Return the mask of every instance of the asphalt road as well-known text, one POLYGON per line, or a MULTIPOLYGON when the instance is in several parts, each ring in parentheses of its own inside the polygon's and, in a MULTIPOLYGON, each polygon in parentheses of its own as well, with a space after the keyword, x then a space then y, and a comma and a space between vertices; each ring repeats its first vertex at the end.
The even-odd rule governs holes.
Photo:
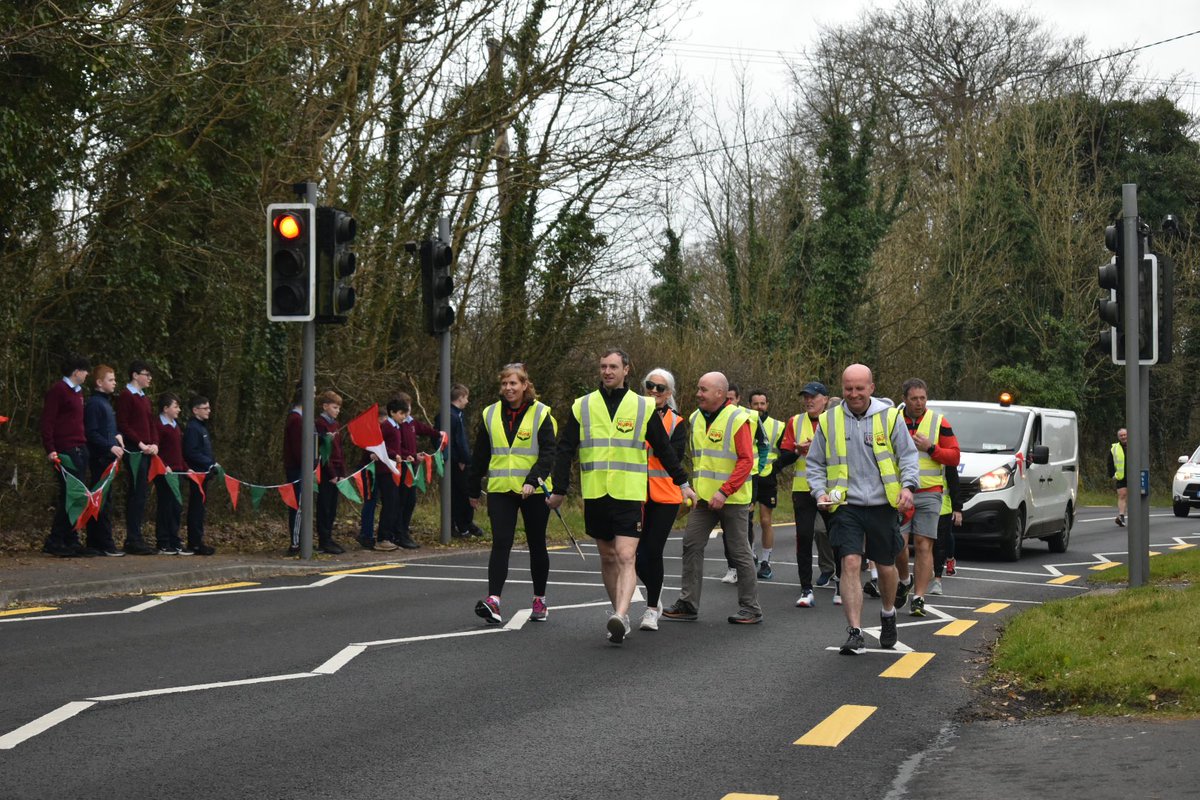
MULTIPOLYGON (((594 547, 585 544, 586 562, 566 548, 552 553, 549 621, 528 622, 529 578, 525 553, 514 553, 504 600, 505 627, 486 627, 472 609, 486 590, 486 554, 434 558, 366 572, 263 581, 253 585, 149 599, 118 598, 77 603, 51 611, 0 618, 0 784, 4 798, 256 797, 271 798, 536 798, 923 797, 932 761, 944 759, 957 711, 971 700, 967 680, 1000 622, 1023 607, 1084 592, 1088 569, 1123 557, 1126 535, 1106 509, 1084 509, 1066 554, 1052 556, 1041 542, 1029 541, 1020 563, 1002 563, 986 552, 960 553, 958 577, 945 579, 945 596, 927 598, 930 616, 919 620, 901 612, 900 646, 853 657, 836 653, 845 636, 845 619, 826 588, 812 610, 793 607, 799 591, 790 526, 778 526, 774 581, 759 583, 765 624, 733 627, 724 618, 736 610, 735 588, 718 582, 725 569, 719 541, 710 541, 700 622, 662 622, 660 632, 634 632, 620 648, 603 638, 607 604, 594 547)), ((1154 550, 1200 541, 1200 520, 1179 520, 1155 508, 1150 539, 1154 550)), ((666 604, 678 594, 679 540, 668 545, 666 604)), ((982 785, 959 786, 964 797, 1000 796, 982 785)), ((878 601, 868 600, 863 624, 877 625, 878 601)), ((973 753, 985 767, 992 754, 973 753)), ((936 797, 957 796, 943 785, 936 797)))

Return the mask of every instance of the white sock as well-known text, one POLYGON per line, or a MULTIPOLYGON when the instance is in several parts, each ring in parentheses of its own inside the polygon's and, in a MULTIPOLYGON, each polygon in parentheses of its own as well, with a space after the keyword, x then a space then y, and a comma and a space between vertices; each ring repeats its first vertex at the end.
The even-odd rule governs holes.
POLYGON ((764 548, 762 552, 762 561, 769 563, 773 548, 764 548))
POLYGON ((881 611, 881 617, 892 617, 896 615, 896 610, 897 609, 893 608, 889 611, 881 611))
POLYGON ((872 566, 870 571, 872 580, 878 580, 878 571, 876 567, 872 566))

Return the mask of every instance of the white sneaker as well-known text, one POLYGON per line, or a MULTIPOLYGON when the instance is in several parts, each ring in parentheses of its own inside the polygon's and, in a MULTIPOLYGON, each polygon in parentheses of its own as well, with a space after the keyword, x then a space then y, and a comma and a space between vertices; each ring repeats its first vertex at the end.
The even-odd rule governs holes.
POLYGON ((807 608, 812 608, 815 604, 815 600, 813 592, 810 590, 804 590, 796 603, 796 607, 807 608))
POLYGON ((943 595, 943 587, 940 579, 934 577, 929 590, 929 594, 934 595, 943 595))
POLYGON ((724 584, 737 584, 737 572, 736 568, 729 568, 725 576, 721 579, 724 584))
POLYGON ((630 633, 631 629, 630 623, 627 615, 619 615, 615 613, 610 615, 606 624, 606 633, 608 640, 614 644, 621 644, 625 637, 630 633))
POLYGON ((648 607, 645 611, 639 627, 642 631, 658 631, 658 622, 661 611, 659 607, 648 607))
POLYGON ((836 606, 842 606, 842 597, 840 594, 840 581, 835 586, 833 595, 832 604, 836 606))

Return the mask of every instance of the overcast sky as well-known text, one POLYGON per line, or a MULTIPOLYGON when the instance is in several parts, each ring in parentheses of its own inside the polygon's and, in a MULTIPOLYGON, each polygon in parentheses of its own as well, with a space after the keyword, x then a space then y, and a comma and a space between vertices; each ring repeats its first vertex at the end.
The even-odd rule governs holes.
MULTIPOLYGON (((778 51, 796 59, 816 40, 819 29, 857 21, 865 9, 894 7, 896 0, 696 0, 678 34, 678 43, 670 49, 684 73, 702 85, 710 86, 723 93, 731 88, 730 74, 743 64, 757 91, 766 93, 785 84, 785 71, 779 62, 778 51)), ((1094 53, 1142 46, 1200 30, 1200 0, 1158 0, 1152 3, 1131 3, 1126 0, 1043 0, 1035 4, 1013 0, 990 0, 993 6, 1011 10, 1027 10, 1065 39, 1085 35, 1094 53), (1128 12, 1131 7, 1143 9, 1138 15, 1128 12)), ((1137 62, 1140 78, 1164 78, 1179 73, 1190 83, 1182 104, 1194 114, 1200 113, 1197 55, 1200 51, 1200 34, 1140 51, 1137 62)))

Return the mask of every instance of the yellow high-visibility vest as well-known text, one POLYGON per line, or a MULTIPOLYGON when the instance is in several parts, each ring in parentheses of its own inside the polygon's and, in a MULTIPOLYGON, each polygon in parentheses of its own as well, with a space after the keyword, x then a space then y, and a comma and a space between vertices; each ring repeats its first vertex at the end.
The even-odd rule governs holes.
POLYGON ((645 445, 650 416, 654 411, 654 404, 650 399, 628 390, 611 418, 602 393, 598 390, 573 401, 572 411, 580 426, 579 459, 582 495, 586 501, 607 495, 615 499, 645 502, 647 495, 648 469, 648 450, 645 445))
MULTIPOLYGON (((487 478, 487 489, 488 493, 509 492, 520 493, 525 480, 535 464, 539 455, 538 432, 544 419, 548 416, 556 431, 556 425, 550 407, 535 400, 526 410, 517 426, 517 431, 510 446, 501 416, 503 412, 500 402, 493 403, 484 409, 482 419, 490 440, 491 450, 487 478)), ((545 482, 550 489, 551 483, 548 477, 545 482)))
POLYGON ((1118 480, 1124 479, 1125 475, 1125 453, 1123 445, 1119 442, 1114 442, 1110 448, 1114 465, 1114 470, 1113 479, 1118 480))
MULTIPOLYGON (((820 425, 825 434, 825 449, 827 482, 826 493, 841 492, 841 502, 832 505, 830 510, 834 511, 846 502, 850 481, 846 447, 844 406, 840 405, 822 414, 820 425)), ((888 501, 894 508, 898 505, 900 486, 897 460, 890 434, 896 424, 900 413, 899 409, 892 407, 872 416, 872 448, 888 501)))
MULTIPOLYGON (((737 432, 742 426, 751 422, 750 417, 757 415, 740 407, 728 403, 706 427, 701 411, 694 411, 689 421, 691 428, 692 481, 699 497, 704 500, 711 498, 731 476, 737 462, 735 438, 737 432)), ((749 477, 732 496, 727 497, 727 502, 734 504, 750 504, 753 488, 749 477)))
POLYGON ((786 426, 785 422, 768 416, 761 423, 769 449, 766 462, 759 475, 766 477, 774 473, 774 465, 779 456, 778 443, 786 426))
MULTIPOLYGON (((944 467, 933 459, 926 451, 918 451, 919 489, 925 489, 940 488, 944 493, 945 489, 944 467)), ((940 438, 940 430, 943 416, 938 413, 926 411, 918 425, 917 432, 929 438, 931 444, 936 445, 940 438)))
MULTIPOLYGON (((810 417, 805 411, 791 418, 791 423, 793 427, 793 433, 798 449, 801 442, 812 440, 815 428, 810 417)), ((795 463, 792 485, 792 492, 809 492, 810 488, 807 478, 806 455, 800 455, 795 463)))

